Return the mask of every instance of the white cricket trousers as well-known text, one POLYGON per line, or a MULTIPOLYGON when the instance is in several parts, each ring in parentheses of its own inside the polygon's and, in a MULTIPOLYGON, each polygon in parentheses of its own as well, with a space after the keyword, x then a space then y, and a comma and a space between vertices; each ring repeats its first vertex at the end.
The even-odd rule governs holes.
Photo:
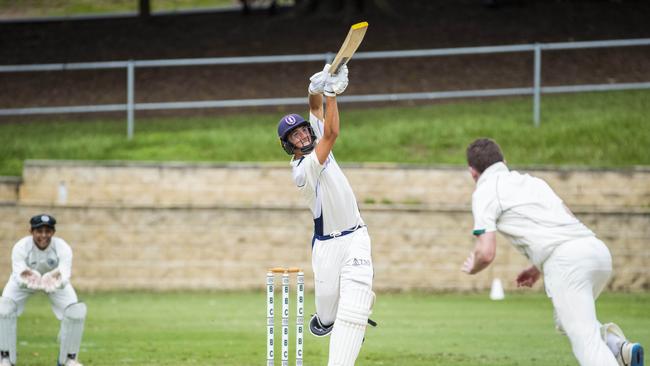
POLYGON ((312 264, 314 275, 316 311, 322 323, 326 325, 334 323, 336 316, 340 298, 349 298, 355 295, 357 291, 372 291, 373 271, 371 252, 371 241, 366 227, 361 227, 353 233, 323 241, 315 240, 312 255, 312 264))
MULTIPOLYGON (((63 313, 66 307, 74 303, 78 302, 78 297, 73 287, 69 283, 66 286, 47 295, 48 296, 52 307, 52 311, 60 321, 63 317, 63 313)), ((17 315, 22 314, 26 302, 29 297, 37 291, 32 290, 20 287, 11 277, 3 291, 2 296, 12 299, 17 305, 17 315)))
POLYGON ((595 301, 609 280, 612 270, 612 261, 610 253, 605 244, 596 237, 587 237, 565 243, 556 248, 549 258, 543 264, 544 281, 548 296, 551 297, 555 312, 555 320, 557 328, 568 336, 575 356, 581 366, 617 366, 618 364, 613 354, 601 336, 601 325, 596 316, 595 301))

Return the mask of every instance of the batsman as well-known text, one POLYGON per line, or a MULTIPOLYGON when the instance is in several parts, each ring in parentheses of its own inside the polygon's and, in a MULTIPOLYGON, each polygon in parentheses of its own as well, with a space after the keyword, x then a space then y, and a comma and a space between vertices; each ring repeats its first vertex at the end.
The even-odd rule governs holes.
POLYGON ((292 155, 291 164, 294 184, 303 195, 313 215, 314 231, 312 242, 312 265, 314 274, 316 313, 310 320, 309 329, 313 335, 323 337, 331 334, 328 366, 354 366, 362 344, 375 296, 372 290, 373 272, 370 237, 357 205, 357 201, 350 185, 334 157, 332 149, 340 132, 339 116, 336 96, 344 92, 348 84, 348 69, 344 64, 335 75, 329 74, 330 64, 310 78, 309 93, 309 123, 299 114, 288 114, 279 121, 277 132, 282 146, 288 155, 292 155), (323 111, 323 94, 327 105, 323 111))
POLYGON ((16 342, 17 338, 17 319, 22 313, 27 300, 32 294, 43 290, 49 298, 54 314, 61 322, 58 338, 60 343, 59 354, 57 361, 57 366, 82 366, 77 360, 80 348, 86 314, 86 305, 78 300, 77 294, 70 283, 72 259, 72 249, 63 239, 54 236, 56 220, 52 215, 41 214, 30 218, 30 235, 18 241, 12 249, 12 273, 0 297, 0 366, 11 366, 16 364, 17 358, 16 342))

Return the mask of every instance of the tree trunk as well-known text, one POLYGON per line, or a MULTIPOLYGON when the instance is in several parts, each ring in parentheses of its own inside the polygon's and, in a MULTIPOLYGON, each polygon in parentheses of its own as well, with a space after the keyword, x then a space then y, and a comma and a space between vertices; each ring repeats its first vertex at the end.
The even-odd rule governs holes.
POLYGON ((143 18, 147 18, 150 16, 151 12, 151 7, 150 0, 139 0, 139 16, 143 18))
POLYGON ((376 11, 386 16, 396 17, 397 13, 393 9, 390 4, 390 0, 304 0, 296 2, 296 9, 299 14, 306 15, 313 15, 336 18, 347 22, 360 19, 367 15, 371 11, 376 11))

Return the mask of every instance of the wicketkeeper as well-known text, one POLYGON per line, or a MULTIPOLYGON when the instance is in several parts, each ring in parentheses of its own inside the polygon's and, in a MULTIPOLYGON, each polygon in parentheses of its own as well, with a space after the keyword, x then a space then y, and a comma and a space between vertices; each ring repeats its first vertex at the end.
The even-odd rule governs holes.
POLYGON ((86 305, 78 301, 77 295, 70 282, 72 259, 71 247, 63 239, 54 236, 56 221, 52 215, 42 214, 30 218, 31 236, 24 237, 14 245, 12 252, 12 273, 0 297, 0 366, 11 366, 16 364, 17 356, 16 344, 17 332, 17 318, 23 311, 28 297, 38 291, 44 291, 49 297, 54 314, 61 322, 58 338, 60 343, 57 366, 82 366, 77 360, 80 348, 86 314, 86 305))
POLYGON ((516 278, 518 286, 531 287, 543 273, 545 289, 553 304, 557 329, 568 336, 575 356, 581 366, 643 366, 643 349, 640 344, 629 342, 615 323, 601 324, 596 317, 595 301, 607 283, 612 271, 612 259, 607 247, 595 234, 577 219, 544 180, 509 170, 497 142, 489 139, 478 139, 467 147, 467 159, 470 173, 477 185, 472 198, 472 209, 474 217, 474 234, 477 238, 475 248, 462 266, 464 272, 475 274, 486 268, 495 259, 496 247, 496 230, 510 239, 514 246, 532 262, 532 266, 522 271, 516 278))
POLYGON ((290 114, 283 117, 278 124, 278 134, 282 147, 292 158, 291 162, 293 181, 306 200, 314 218, 314 233, 312 243, 312 264, 314 273, 316 312, 309 324, 311 333, 317 336, 331 335, 329 351, 329 366, 354 365, 361 347, 375 295, 372 291, 373 269, 371 254, 371 243, 366 226, 360 214, 355 196, 346 177, 335 160, 332 149, 339 134, 339 117, 336 96, 344 92, 348 84, 348 69, 344 65, 336 75, 328 75, 329 64, 322 71, 313 75, 308 89, 310 114, 309 123, 299 114, 290 114), (323 93, 326 99, 325 115, 323 109, 323 93))

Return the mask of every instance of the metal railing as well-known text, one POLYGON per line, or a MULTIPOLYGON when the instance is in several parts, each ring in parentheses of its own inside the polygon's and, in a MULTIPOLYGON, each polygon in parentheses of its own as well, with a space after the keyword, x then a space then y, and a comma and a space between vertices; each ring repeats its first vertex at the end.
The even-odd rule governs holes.
MULTIPOLYGON (((331 61, 334 55, 330 53, 316 54, 205 58, 101 62, 66 63, 30 65, 10 65, 0 66, 0 73, 102 69, 127 69, 127 99, 125 104, 114 104, 0 109, 0 116, 76 113, 111 112, 127 111, 127 138, 132 139, 134 131, 135 111, 210 108, 268 106, 305 104, 305 97, 287 98, 238 99, 176 102, 144 103, 135 103, 135 68, 213 65, 251 64, 263 63, 331 61)), ((340 102, 372 102, 443 99, 450 98, 508 96, 533 95, 533 120, 535 127, 540 125, 541 94, 545 94, 640 89, 650 89, 650 82, 573 85, 542 87, 541 82, 542 50, 559 50, 640 46, 650 46, 650 39, 641 39, 552 43, 435 49, 367 52, 356 53, 354 59, 379 59, 447 56, 461 55, 530 52, 534 52, 534 81, 531 87, 407 93, 356 95, 342 96, 338 98, 340 102)))

